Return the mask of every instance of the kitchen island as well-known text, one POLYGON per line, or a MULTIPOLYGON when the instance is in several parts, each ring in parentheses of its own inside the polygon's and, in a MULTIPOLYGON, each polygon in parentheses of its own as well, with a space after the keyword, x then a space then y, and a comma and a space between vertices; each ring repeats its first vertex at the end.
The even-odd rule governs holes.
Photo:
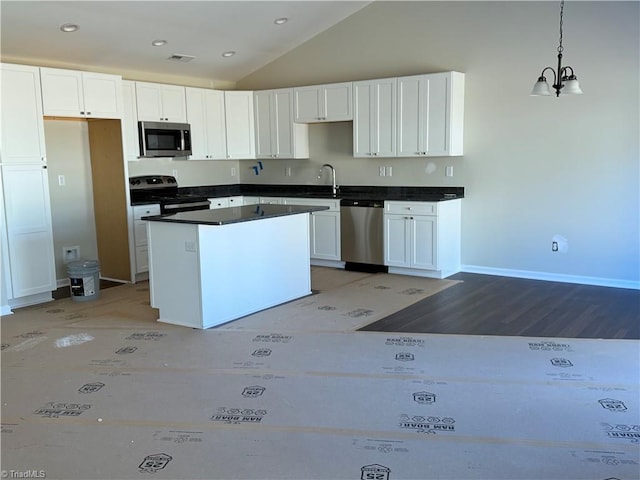
POLYGON ((195 328, 205 329, 311 294, 309 235, 309 213, 327 208, 323 207, 296 205, 253 205, 209 210, 200 210, 146 217, 149 249, 149 273, 151 306, 160 310, 158 321, 195 328))

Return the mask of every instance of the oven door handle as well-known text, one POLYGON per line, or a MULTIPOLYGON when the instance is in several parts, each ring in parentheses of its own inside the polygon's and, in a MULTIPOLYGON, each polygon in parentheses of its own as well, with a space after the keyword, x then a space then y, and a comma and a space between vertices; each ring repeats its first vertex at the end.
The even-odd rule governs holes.
POLYGON ((166 211, 179 209, 190 208, 194 208, 207 206, 208 207, 211 203, 207 200, 199 202, 187 203, 166 204, 161 207, 166 211))

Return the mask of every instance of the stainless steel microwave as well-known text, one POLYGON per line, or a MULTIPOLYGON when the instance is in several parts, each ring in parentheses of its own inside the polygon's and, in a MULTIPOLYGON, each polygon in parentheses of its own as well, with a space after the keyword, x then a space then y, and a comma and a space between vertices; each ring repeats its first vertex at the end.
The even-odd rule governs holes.
POLYGON ((140 121, 138 125, 140 152, 140 157, 166 157, 187 156, 192 154, 191 143, 190 125, 182 123, 154 122, 140 121))

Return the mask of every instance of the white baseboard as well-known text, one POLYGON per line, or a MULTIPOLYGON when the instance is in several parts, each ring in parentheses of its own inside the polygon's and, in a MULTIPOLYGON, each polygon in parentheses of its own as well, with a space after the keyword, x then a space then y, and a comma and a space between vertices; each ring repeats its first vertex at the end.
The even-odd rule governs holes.
POLYGON ((54 300, 50 292, 45 292, 38 294, 30 295, 13 299, 8 299, 10 309, 13 310, 13 309, 28 306, 49 302, 54 300))
POLYGON ((592 277, 572 275, 557 274, 553 273, 532 271, 508 269, 488 267, 473 265, 461 265, 461 271, 463 272, 529 279, 589 285, 619 288, 640 290, 640 281, 613 279, 598 277, 592 277))
MULTIPOLYGON (((61 279, 56 279, 56 284, 57 288, 66 287, 66 286, 70 286, 70 282, 69 278, 65 278, 61 279)), ((104 280, 116 282, 124 284, 131 283, 133 283, 132 282, 100 276, 100 280, 104 280)))
POLYGON ((346 263, 342 261, 328 260, 316 259, 312 258, 311 260, 310 258, 310 264, 314 266, 317 266, 335 268, 344 269, 346 263))
POLYGON ((417 276, 427 278, 442 279, 457 272, 452 272, 447 274, 440 271, 408 268, 400 267, 396 267, 388 266, 388 273, 393 274, 405 275, 412 276, 417 276))

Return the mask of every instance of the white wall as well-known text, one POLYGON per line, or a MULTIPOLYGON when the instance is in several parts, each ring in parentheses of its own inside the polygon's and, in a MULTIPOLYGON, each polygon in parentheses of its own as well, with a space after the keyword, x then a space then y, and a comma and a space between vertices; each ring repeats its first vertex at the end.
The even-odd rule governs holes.
POLYGON ((194 186, 239 184, 239 174, 238 161, 194 160, 174 160, 170 158, 144 158, 137 161, 128 162, 128 176, 149 175, 172 175, 176 177, 180 187, 194 186))
POLYGON ((639 2, 566 2, 564 20, 564 59, 577 73, 585 95, 547 98, 527 96, 544 66, 555 65, 559 17, 559 2, 376 2, 238 83, 239 89, 262 89, 454 70, 466 73, 464 158, 434 158, 435 172, 427 175, 425 159, 353 159, 349 142, 350 123, 311 126, 311 162, 267 161, 259 177, 241 163, 241 181, 261 183, 314 183, 317 169, 325 160, 337 167, 339 184, 464 185, 462 256, 467 270, 636 288, 640 286, 639 108, 640 8, 639 2), (569 239, 567 253, 551 253, 551 240, 557 234, 569 239), (377 165, 394 165, 393 178, 377 177, 377 165), (444 166, 453 164, 455 176, 451 179, 444 177, 444 166), (285 164, 293 165, 293 177, 284 177, 285 164))
POLYGON ((53 230, 56 276, 59 285, 67 280, 66 266, 63 261, 63 247, 72 246, 79 246, 81 259, 98 259, 92 188, 91 166, 87 123, 82 120, 45 120, 45 134, 53 230), (58 178, 62 174, 65 179, 65 186, 59 185, 58 178))

